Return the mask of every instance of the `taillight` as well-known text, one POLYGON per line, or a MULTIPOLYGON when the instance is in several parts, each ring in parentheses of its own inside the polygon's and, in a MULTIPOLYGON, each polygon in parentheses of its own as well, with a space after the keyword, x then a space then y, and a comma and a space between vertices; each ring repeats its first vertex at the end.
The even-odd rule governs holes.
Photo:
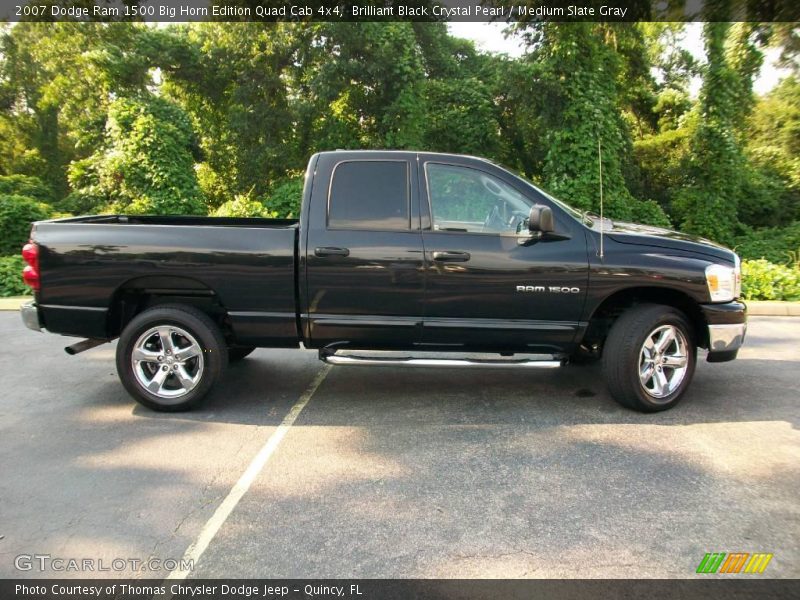
POLYGON ((24 268, 22 274, 23 279, 26 284, 35 290, 40 290, 39 261, 39 253, 38 246, 31 241, 22 248, 22 257, 27 264, 24 268))

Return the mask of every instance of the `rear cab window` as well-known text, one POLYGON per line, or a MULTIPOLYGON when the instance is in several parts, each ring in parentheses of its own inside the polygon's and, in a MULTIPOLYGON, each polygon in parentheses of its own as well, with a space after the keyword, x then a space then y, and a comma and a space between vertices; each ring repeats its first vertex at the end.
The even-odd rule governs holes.
POLYGON ((334 168, 328 198, 327 227, 333 229, 400 230, 405 231, 410 230, 410 183, 408 162, 404 160, 352 160, 338 163, 334 168))

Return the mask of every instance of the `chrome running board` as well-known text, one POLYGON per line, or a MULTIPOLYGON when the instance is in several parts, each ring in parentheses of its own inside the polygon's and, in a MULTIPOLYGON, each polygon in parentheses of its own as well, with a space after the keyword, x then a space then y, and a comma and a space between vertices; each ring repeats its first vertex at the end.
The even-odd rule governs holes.
POLYGON ((410 366, 414 367, 463 368, 557 368, 563 365, 564 360, 550 359, 493 359, 471 358, 450 358, 402 356, 389 356, 354 354, 342 355, 335 352, 320 350, 319 355, 320 360, 326 363, 334 365, 359 366, 410 366))

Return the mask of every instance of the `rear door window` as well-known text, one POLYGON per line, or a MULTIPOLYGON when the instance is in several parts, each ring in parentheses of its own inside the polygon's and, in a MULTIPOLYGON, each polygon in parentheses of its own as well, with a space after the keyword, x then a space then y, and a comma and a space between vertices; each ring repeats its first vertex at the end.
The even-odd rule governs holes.
POLYGON ((369 161, 351 161, 339 163, 334 169, 328 201, 328 228, 335 229, 410 230, 410 210, 409 169, 406 161, 386 160, 371 160, 369 161))

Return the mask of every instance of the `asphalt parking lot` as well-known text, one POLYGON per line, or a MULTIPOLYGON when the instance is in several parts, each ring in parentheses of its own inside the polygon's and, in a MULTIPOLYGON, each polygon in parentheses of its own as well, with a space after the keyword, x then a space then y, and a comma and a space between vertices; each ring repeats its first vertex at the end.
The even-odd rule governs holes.
MULTIPOLYGON (((670 412, 646 416, 623 409, 609 397, 596 365, 532 372, 336 367, 328 372, 253 482, 218 527, 190 577, 508 577, 691 577, 705 552, 767 552, 775 555, 762 577, 800 577, 800 317, 752 318, 746 347, 734 363, 712 365, 700 360, 692 389, 682 404, 670 412)), ((26 331, 15 312, 0 313, 2 389, 0 393, 0 577, 92 576, 83 573, 15 569, 15 556, 32 555, 94 560, 180 558, 194 542, 252 461, 323 367, 313 352, 262 350, 230 368, 222 386, 197 411, 181 414, 158 414, 136 405, 115 378, 112 344, 72 357, 62 352, 67 339, 26 331)), ((159 577, 164 574, 127 569, 93 576, 159 577)))

